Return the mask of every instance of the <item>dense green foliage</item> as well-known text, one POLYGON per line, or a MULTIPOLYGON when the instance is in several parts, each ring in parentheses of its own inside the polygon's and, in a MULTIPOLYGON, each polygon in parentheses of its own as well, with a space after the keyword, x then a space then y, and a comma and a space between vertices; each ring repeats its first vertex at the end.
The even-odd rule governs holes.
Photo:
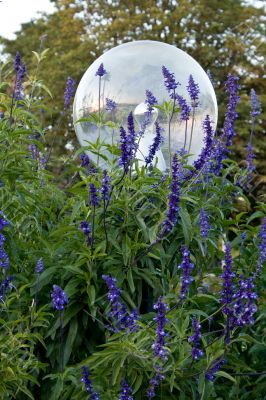
MULTIPOLYGON (((139 167, 136 160, 130 174, 124 174, 116 161, 110 165, 113 189, 109 206, 104 208, 102 201, 95 211, 89 201, 88 186, 92 182, 99 190, 103 174, 101 170, 88 173, 86 167, 79 167, 76 158, 85 149, 80 149, 72 159, 64 159, 65 178, 58 186, 53 175, 53 158, 48 158, 48 168, 44 169, 41 160, 46 151, 45 132, 39 114, 46 88, 34 77, 25 90, 25 100, 11 101, 12 88, 1 82, 1 105, 4 115, 0 120, 1 209, 10 224, 2 231, 6 237, 4 248, 10 259, 10 274, 14 275, 13 288, 9 288, 0 305, 0 391, 3 399, 85 399, 84 387, 80 382, 82 365, 89 365, 95 390, 99 391, 103 400, 118 399, 121 379, 125 377, 132 388, 136 400, 143 400, 156 365, 160 365, 165 377, 157 391, 157 398, 170 399, 264 399, 266 386, 265 365, 265 294, 266 274, 264 270, 257 281, 258 302, 255 324, 250 327, 232 329, 230 344, 224 344, 224 330, 226 319, 220 300, 225 242, 230 241, 234 263, 234 272, 248 277, 255 271, 258 263, 260 238, 258 234, 266 209, 261 196, 259 205, 251 203, 236 182, 243 173, 234 161, 226 160, 221 176, 212 176, 207 180, 203 169, 182 183, 178 221, 169 235, 160 236, 162 223, 165 218, 171 182, 170 173, 163 180, 160 170, 139 167), (129 310, 137 307, 140 313, 139 328, 136 332, 123 331, 113 334, 108 330, 110 306, 103 274, 116 277, 118 286, 123 289, 122 298, 129 310), (169 307, 166 344, 169 354, 165 362, 156 357, 152 348, 155 338, 155 330, 153 305, 161 295, 169 307), (189 247, 194 268, 187 298, 180 302, 181 273, 177 266, 182 262, 181 249, 183 245, 189 247), (191 318, 194 314, 200 319, 202 327, 201 345, 205 356, 192 363, 191 346, 187 338, 192 334, 191 318), (53 284, 60 285, 70 298, 63 314, 52 309, 50 295, 53 284), (94 246, 89 246, 79 226, 83 220, 94 221, 94 246), (211 229, 206 241, 201 237, 199 223, 201 207, 208 213, 211 229), (217 373, 214 382, 206 381, 205 374, 219 357, 226 357, 226 362, 217 373), (44 267, 38 287, 35 267, 39 257, 43 258, 44 267), (29 147, 34 145, 38 147, 33 159, 29 147), (38 288, 38 304, 33 301, 38 288), (245 232, 247 236, 244 242, 240 235, 245 232)), ((98 152, 102 143, 88 144, 88 149, 98 152)), ((2 76, 10 76, 10 67, 2 67, 2 76)), ((115 145, 111 150, 119 157, 120 151, 115 145)), ((194 169, 184 163, 184 173, 194 169)), ((103 122, 101 118, 96 122, 100 127, 103 122)))

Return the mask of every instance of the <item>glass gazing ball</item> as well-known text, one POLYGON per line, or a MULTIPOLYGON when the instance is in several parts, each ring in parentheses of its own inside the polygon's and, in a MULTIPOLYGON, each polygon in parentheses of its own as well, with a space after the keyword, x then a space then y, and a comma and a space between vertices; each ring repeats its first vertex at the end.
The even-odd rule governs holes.
MULTIPOLYGON (((164 142, 160 151, 156 153, 157 161, 157 167, 163 171, 169 167, 169 137, 171 153, 183 149, 185 141, 185 131, 187 136, 185 149, 188 150, 192 125, 193 129, 189 160, 191 164, 200 153, 204 144, 203 140, 204 136, 202 126, 205 116, 209 114, 215 130, 217 121, 217 102, 213 87, 207 75, 200 65, 190 56, 183 51, 173 46, 161 42, 144 40, 131 42, 118 46, 108 51, 101 56, 87 69, 80 82, 74 99, 74 119, 76 134, 81 145, 86 147, 90 143, 95 143, 99 137, 102 144, 100 154, 111 160, 114 156, 109 145, 119 143, 120 137, 119 126, 127 127, 127 116, 131 110, 134 116, 136 130, 140 129, 147 107, 145 103, 146 89, 150 90, 157 99, 159 105, 171 100, 165 87, 162 71, 164 65, 175 77, 176 81, 180 83, 176 90, 177 94, 182 96, 191 106, 191 100, 187 90, 189 75, 192 75, 200 90, 198 106, 194 110, 194 118, 192 118, 192 112, 186 128, 186 123, 180 120, 180 112, 175 113, 172 119, 170 115, 166 116, 160 109, 153 111, 150 123, 145 129, 143 137, 140 141, 137 157, 142 165, 155 135, 155 121, 157 120, 164 129, 164 142), (94 120, 75 123, 79 118, 86 118, 93 114, 99 115, 99 108, 103 115, 103 122, 100 127, 94 120), (118 107, 113 111, 106 111, 106 97, 116 102, 118 107), (96 73, 102 62, 107 73, 100 78, 96 73), (104 123, 108 121, 115 121, 116 127, 104 123), (170 126, 170 136, 169 133, 169 119, 171 119, 170 126)), ((108 168, 106 161, 93 152, 85 150, 89 157, 103 168, 108 168)))

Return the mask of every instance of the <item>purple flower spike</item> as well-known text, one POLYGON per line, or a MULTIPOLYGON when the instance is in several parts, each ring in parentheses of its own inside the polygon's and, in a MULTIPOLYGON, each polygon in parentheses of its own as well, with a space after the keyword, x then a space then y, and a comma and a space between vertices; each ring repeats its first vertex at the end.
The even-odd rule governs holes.
POLYGON ((127 172, 128 168, 128 159, 127 140, 127 135, 125 129, 122 127, 120 127, 120 147, 121 155, 118 161, 119 165, 124 168, 125 173, 127 172))
POLYGON ((179 264, 178 269, 181 269, 182 273, 181 274, 181 290, 180 297, 181 301, 185 299, 187 295, 188 289, 190 284, 193 280, 192 276, 191 278, 191 273, 194 268, 194 264, 190 262, 190 253, 187 247, 183 245, 182 252, 182 261, 180 265, 179 264))
POLYGON ((84 383, 86 391, 89 393, 91 393, 92 389, 92 385, 91 381, 89 377, 90 376, 88 368, 85 366, 83 366, 82 369, 82 378, 79 380, 83 383, 84 383))
POLYGON ((207 115, 203 123, 203 129, 205 134, 204 139, 204 146, 198 158, 193 164, 196 171, 200 171, 202 169, 206 162, 208 162, 210 158, 212 153, 213 143, 214 133, 211 125, 211 121, 209 116, 207 115))
POLYGON ((257 312, 257 307, 254 301, 257 299, 257 295, 254 291, 254 284, 251 278, 244 280, 242 275, 239 278, 239 286, 238 290, 233 297, 236 301, 233 307, 233 315, 231 323, 233 326, 240 327, 254 324, 254 320, 253 315, 257 312))
POLYGON ((115 111, 117 107, 117 103, 115 101, 108 98, 106 98, 106 105, 105 107, 106 111, 110 111, 113 112, 115 111))
POLYGON ((162 68, 162 71, 164 79, 164 83, 167 90, 170 95, 170 96, 173 100, 175 96, 174 95, 175 89, 181 84, 178 82, 176 82, 174 73, 171 73, 164 65, 162 68))
POLYGON ((252 88, 250 93, 251 103, 251 116, 254 117, 260 115, 261 111, 261 106, 256 94, 255 90, 253 89, 252 88))
POLYGON ((85 167, 89 166, 91 161, 90 160, 90 159, 86 154, 82 154, 80 155, 81 167, 85 167))
POLYGON ((128 136, 126 133, 125 129, 122 127, 120 127, 120 147, 121 155, 118 161, 120 166, 124 168, 124 172, 127 173, 129 167, 132 162, 136 152, 136 142, 135 144, 136 135, 134 125, 134 121, 133 114, 131 111, 128 116, 128 136))
POLYGON ((213 363, 208 369, 206 372, 205 376, 207 380, 212 381, 214 380, 214 374, 219 371, 221 367, 225 364, 225 360, 221 358, 217 358, 213 363))
POLYGON ((121 383, 121 390, 118 399, 121 400, 133 400, 133 396, 131 396, 132 392, 132 390, 128 384, 127 383, 125 379, 123 379, 121 383))
POLYGON ((14 279, 14 277, 13 276, 9 276, 9 277, 3 280, 0 284, 0 301, 4 302, 4 297, 8 289, 12 289, 14 287, 12 283, 12 282, 14 279))
POLYGON ((157 322, 156 335, 156 341, 152 346, 152 347, 154 351, 154 355, 160 358, 164 361, 166 361, 168 353, 168 350, 164 348, 165 344, 165 336, 166 338, 165 326, 167 322, 166 316, 165 315, 168 309, 168 305, 167 304, 163 302, 162 297, 159 297, 158 301, 157 302, 153 307, 157 312, 157 316, 153 319, 157 322))
POLYGON ((202 238, 206 239, 208 235, 209 229, 210 231, 210 226, 208 222, 208 216, 204 208, 201 208, 200 213, 200 229, 202 238))
POLYGON ((170 232, 173 228, 177 221, 177 215, 179 210, 180 194, 180 172, 179 167, 178 158, 177 154, 174 154, 172 162, 172 178, 171 191, 169 195, 168 208, 165 219, 162 224, 161 237, 170 232))
POLYGON ((156 395, 155 391, 158 386, 160 385, 161 381, 163 381, 165 377, 159 372, 156 372, 156 375, 152 378, 150 379, 149 383, 149 387, 146 394, 148 399, 151 399, 155 397, 156 395))
POLYGON ((37 274, 41 274, 43 272, 44 268, 42 258, 40 258, 37 263, 35 270, 35 271, 37 274))
POLYGON ((23 88, 22 84, 23 80, 26 75, 26 66, 25 64, 21 64, 17 73, 16 83, 14 95, 15 100, 21 100, 23 97, 23 88))
POLYGON ((107 72, 104 67, 103 63, 101 63, 97 71, 96 72, 95 76, 99 76, 100 78, 104 76, 106 73, 107 75, 107 72))
POLYGON ((7 269, 9 268, 9 258, 7 254, 3 249, 1 245, 0 248, 0 267, 6 270, 7 269))
POLYGON ((192 320, 193 335, 191 335, 188 339, 189 343, 193 344, 192 345, 192 358, 194 361, 199 359, 199 357, 202 357, 204 353, 203 352, 200 346, 201 332, 201 326, 196 317, 194 316, 192 320))
POLYGON ((100 190, 102 194, 102 198, 104 202, 108 201, 110 197, 109 198, 110 190, 110 184, 111 178, 108 174, 106 170, 103 171, 102 185, 100 190))
POLYGON ((150 90, 146 90, 146 97, 145 104, 147 104, 148 112, 148 114, 151 114, 154 109, 154 105, 158 104, 158 100, 156 98, 150 90))
POLYGON ((121 331, 127 329, 131 332, 134 332, 137 328, 138 313, 135 309, 130 315, 126 308, 125 304, 122 303, 120 298, 122 291, 116 287, 116 279, 111 277, 107 275, 103 275, 102 277, 105 281, 108 288, 108 294, 107 296, 111 306, 111 310, 110 315, 113 318, 115 327, 111 329, 115 332, 121 331))
POLYGON ((54 309, 62 311, 69 302, 68 296, 66 294, 59 286, 55 285, 53 285, 53 290, 51 293, 52 305, 54 309))
POLYGON ((221 295, 221 302, 224 304, 223 311, 227 316, 231 316, 232 311, 231 310, 230 304, 233 300, 233 291, 234 287, 233 280, 235 276, 235 274, 233 271, 233 263, 230 244, 228 242, 226 243, 224 260, 223 273, 221 277, 223 281, 223 289, 221 295))
POLYGON ((98 393, 94 392, 92 387, 92 383, 89 377, 90 375, 88 368, 85 366, 83 366, 82 369, 82 377, 80 380, 83 384, 84 382, 86 392, 90 394, 90 400, 100 400, 100 397, 98 393))
POLYGON ((198 101, 199 99, 200 89, 199 91, 199 86, 197 83, 196 84, 192 75, 189 75, 189 79, 187 88, 190 98, 192 102, 193 107, 197 107, 199 103, 198 101))
POLYGON ((93 207, 98 207, 99 203, 99 198, 97 192, 97 190, 94 184, 92 183, 89 184, 90 194, 90 202, 93 207))
POLYGON ((153 164, 152 163, 157 151, 158 151, 164 140, 163 136, 162 135, 163 130, 160 126, 158 122, 156 120, 155 124, 156 130, 156 134, 154 138, 153 144, 149 147, 149 153, 147 157, 145 157, 145 159, 146 165, 151 164, 153 164))
POLYGON ((128 116, 128 135, 127 139, 128 157, 128 162, 131 163, 135 154, 136 149, 135 138, 136 140, 136 135, 135 131, 133 114, 131 111, 128 116))
POLYGON ((238 97, 239 83, 238 85, 239 78, 235 76, 229 74, 227 80, 225 84, 225 90, 229 96, 227 110, 225 115, 225 119, 223 129, 223 134, 226 139, 226 146, 229 147, 232 145, 233 137, 235 136, 234 123, 235 119, 238 117, 238 113, 236 111, 236 107, 240 99, 239 95, 238 97))
POLYGON ((86 221, 83 221, 81 222, 79 227, 81 231, 82 231, 86 238, 86 241, 91 244, 91 239, 92 241, 91 234, 91 228, 90 224, 86 221))
POLYGON ((188 121, 190 117, 191 109, 191 108, 188 104, 186 100, 181 96, 180 95, 176 95, 176 98, 178 102, 180 109, 180 117, 181 121, 188 121))
POLYGON ((14 62, 14 68, 16 73, 18 73, 20 68, 21 62, 21 56, 19 52, 17 50, 14 62))
POLYGON ((2 230, 6 227, 4 226, 9 226, 9 222, 4 218, 3 213, 4 212, 0 211, 0 230, 2 230))
POLYGON ((74 95, 75 91, 75 82, 72 77, 68 77, 66 82, 66 86, 64 94, 64 109, 66 110, 70 107, 71 99, 74 95))

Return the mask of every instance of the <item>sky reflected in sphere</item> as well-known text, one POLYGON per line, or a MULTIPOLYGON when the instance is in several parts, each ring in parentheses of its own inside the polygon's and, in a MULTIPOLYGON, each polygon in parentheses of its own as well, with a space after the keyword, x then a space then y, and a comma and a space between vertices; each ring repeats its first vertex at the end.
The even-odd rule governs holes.
MULTIPOLYGON (((169 95, 165 87, 162 72, 163 64, 170 72, 175 74, 176 81, 181 84, 177 89, 177 93, 185 98, 189 104, 191 103, 187 89, 189 75, 192 75, 200 90, 199 105, 195 110, 195 116, 192 140, 190 163, 198 156, 203 146, 203 137, 202 122, 208 114, 213 122, 214 130, 217 122, 217 104, 214 89, 206 73, 194 59, 180 49, 164 43, 153 41, 135 41, 118 46, 108 51, 98 58, 87 70, 79 83, 74 102, 74 122, 80 118, 88 117, 90 113, 99 113, 99 77, 94 75, 102 62, 107 73, 101 79, 100 107, 101 111, 105 111, 106 97, 114 100, 118 105, 115 113, 105 112, 104 121, 112 120, 126 128, 128 112, 132 111, 135 116, 136 129, 140 126, 138 121, 140 106, 145 100, 145 93, 147 89, 151 91, 160 105, 165 101, 170 101, 169 95)), ((172 120, 171 125, 170 145, 172 153, 183 148, 185 137, 185 122, 180 120, 180 113, 176 113, 172 120)), ((82 146, 88 145, 88 141, 95 143, 99 135, 99 128, 90 122, 75 123, 75 128, 78 139, 82 146)), ((168 119, 160 109, 153 119, 158 121, 164 129, 165 140, 160 155, 158 151, 158 167, 162 170, 169 166, 168 135, 168 119)), ((153 123, 145 132, 139 146, 138 157, 142 164, 155 135, 155 127, 153 123)), ((110 127, 105 126, 100 129, 100 138, 105 144, 118 143, 120 138, 118 128, 114 133, 110 127)), ((100 152, 110 159, 112 155, 104 146, 100 152)), ((187 130, 189 139, 191 128, 192 118, 189 119, 187 130)), ((100 158, 99 165, 103 168, 108 168, 104 160, 100 158)), ((89 151, 88 154, 95 163, 98 157, 89 151)), ((187 150, 189 140, 187 140, 187 150)))

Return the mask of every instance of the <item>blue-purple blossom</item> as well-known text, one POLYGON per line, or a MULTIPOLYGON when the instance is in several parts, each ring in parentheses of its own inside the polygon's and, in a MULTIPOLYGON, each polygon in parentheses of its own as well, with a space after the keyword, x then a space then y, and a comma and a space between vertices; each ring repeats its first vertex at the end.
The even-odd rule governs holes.
POLYGON ((131 111, 128 116, 128 121, 127 119, 128 125, 128 136, 127 141, 128 151, 129 161, 132 161, 134 155, 136 150, 136 146, 135 141, 136 135, 135 131, 133 114, 131 111))
POLYGON ((37 263, 35 270, 35 271, 37 274, 41 274, 42 273, 44 269, 43 262, 42 258, 40 258, 37 263))
POLYGON ((106 105, 105 107, 106 111, 110 111, 113 112, 115 111, 117 107, 117 103, 113 100, 109 98, 106 98, 106 105))
POLYGON ((135 141, 136 139, 136 133, 135 131, 133 114, 131 111, 128 116, 128 134, 126 134, 125 128, 121 127, 120 128, 120 149, 121 155, 118 161, 120 166, 124 168, 124 172, 126 173, 127 172, 129 167, 132 162, 135 155, 136 151, 137 150, 135 141))
POLYGON ((153 164, 152 163, 157 151, 158 151, 164 140, 163 136, 162 135, 163 131, 163 127, 162 129, 157 121, 155 123, 156 133, 154 138, 153 143, 149 148, 149 151, 148 156, 145 157, 145 159, 146 165, 151 164, 153 164))
POLYGON ((12 289, 13 287, 12 282, 14 279, 14 277, 13 276, 9 276, 9 277, 3 280, 0 284, 0 301, 4 302, 4 297, 8 289, 12 289))
POLYGON ((202 238, 206 239, 208 235, 209 229, 210 231, 210 226, 208 220, 208 216, 204 208, 201 208, 200 213, 200 229, 202 238))
POLYGON ((26 75, 26 66, 25 64, 21 64, 16 75, 16 81, 14 95, 14 99, 17 100, 21 100, 23 97, 23 88, 22 84, 23 80, 26 75))
POLYGON ((239 284, 238 289, 233 297, 235 301, 233 308, 233 315, 231 321, 231 325, 238 327, 250 325, 254 324, 254 320, 253 316, 257 310, 257 305, 256 307, 255 300, 257 299, 257 295, 254 291, 254 286, 253 279, 249 278, 244 281, 243 276, 239 276, 239 284))
POLYGON ((98 207, 99 203, 99 198, 96 187, 95 186, 93 183, 90 183, 89 186, 90 202, 90 204, 94 207, 98 207))
POLYGON ((125 130, 121 125, 120 130, 120 149, 121 155, 118 161, 119 165, 124 168, 124 171, 127 172, 128 168, 128 160, 127 141, 127 135, 125 130))
POLYGON ((178 102, 180 109, 180 120, 183 121, 188 121, 190 117, 191 109, 191 108, 188 104, 186 100, 180 95, 176 95, 176 98, 178 102))
POLYGON ((161 373, 157 371, 155 376, 149 380, 149 385, 148 389, 146 393, 147 398, 150 399, 154 398, 156 395, 156 391, 155 393, 156 388, 160 385, 161 381, 164 380, 165 377, 161 373))
POLYGON ((137 308, 130 313, 129 313, 124 303, 121 302, 121 295, 122 291, 117 287, 116 283, 116 279, 111 277, 108 275, 104 275, 102 276, 108 288, 108 292, 107 297, 109 301, 111 306, 111 310, 110 315, 112 318, 115 326, 111 328, 114 332, 122 331, 126 329, 133 333, 137 329, 138 313, 137 308))
POLYGON ((196 360, 204 354, 202 350, 200 345, 201 333, 201 325, 195 316, 194 316, 192 320, 192 328, 194 333, 188 338, 189 343, 191 343, 192 347, 192 353, 191 351, 192 358, 194 361, 196 360))
POLYGON ((189 94, 193 107, 197 107, 199 103, 198 103, 200 91, 199 89, 199 85, 196 83, 195 82, 193 77, 190 73, 187 88, 189 94))
POLYGON ((16 73, 18 73, 19 69, 20 69, 21 61, 21 56, 19 52, 17 50, 14 62, 14 68, 16 73))
POLYGON ((225 364, 225 360, 223 358, 219 357, 214 361, 208 369, 205 374, 206 379, 210 381, 213 381, 214 379, 214 374, 218 372, 223 365, 225 364))
POLYGON ((132 391, 132 390, 124 378, 121 383, 121 391, 120 391, 118 399, 121 400, 133 400, 132 391))
POLYGON ((97 171, 97 170, 94 166, 89 157, 84 153, 83 153, 80 155, 81 167, 87 167, 87 174, 92 173, 98 172, 97 171))
POLYGON ((2 246, 0 246, 0 267, 4 269, 8 269, 9 265, 9 258, 7 254, 4 250, 2 246))
POLYGON ((233 302, 234 289, 234 285, 233 281, 235 276, 235 274, 233 271, 233 263, 230 244, 227 242, 225 246, 225 252, 223 270, 221 277, 223 281, 223 289, 221 295, 221 301, 223 304, 223 311, 227 316, 231 316, 232 312, 231 305, 232 300, 233 302))
POLYGON ((9 226, 9 223, 5 218, 2 211, 0 211, 0 230, 2 230, 7 226, 9 226))
POLYGON ((51 293, 52 305, 54 309, 59 310, 64 310, 65 307, 69 302, 68 296, 66 294, 59 286, 55 285, 53 285, 53 290, 51 293))
POLYGON ((111 178, 108 174, 106 170, 103 171, 102 185, 100 190, 102 194, 102 198, 104 202, 108 201, 110 197, 110 184, 111 178))
POLYGON ((91 228, 90 224, 86 221, 83 221, 81 222, 79 227, 81 231, 82 231, 86 238, 86 241, 89 243, 91 243, 91 228))
POLYGON ((86 167, 90 165, 91 161, 89 157, 84 153, 80 154, 81 167, 86 167))
POLYGON ((253 89, 252 88, 250 93, 251 103, 251 116, 254 117, 258 115, 260 115, 261 111, 261 106, 256 94, 255 90, 253 89))
POLYGON ((156 98, 150 90, 146 90, 146 97, 145 104, 147 104, 147 111, 149 115, 151 114, 154 109, 154 105, 158 104, 158 100, 156 98))
POLYGON ((90 377, 89 379, 90 374, 88 368, 85 366, 83 366, 82 369, 82 377, 80 380, 83 384, 84 382, 86 392, 90 394, 90 400, 100 400, 100 398, 99 393, 93 391, 92 383, 90 377))
POLYGON ((179 166, 178 157, 175 153, 172 160, 172 176, 171 191, 168 197, 168 207, 165 219, 162 224, 161 236, 162 236, 170 232, 173 228, 177 221, 177 215, 179 210, 180 194, 180 185, 179 166))
POLYGON ((228 101, 227 110, 225 114, 225 119, 223 127, 223 135, 226 140, 226 146, 227 148, 232 145, 233 137, 235 136, 234 123, 235 119, 238 117, 238 113, 236 111, 236 107, 240 99, 238 95, 239 85, 239 78, 235 76, 229 74, 225 83, 225 91, 229 96, 228 101))
POLYGON ((185 246, 183 246, 182 251, 182 261, 180 265, 179 264, 178 269, 181 269, 181 284, 180 299, 183 300, 186 298, 190 283, 194 280, 191 276, 191 273, 194 268, 194 264, 190 262, 190 254, 189 249, 185 246))
POLYGON ((68 109, 70 105, 71 99, 74 95, 75 91, 75 82, 73 78, 69 76, 67 79, 66 84, 66 86, 64 94, 64 109, 66 110, 68 109))
POLYGON ((157 324, 156 331, 156 340, 152 347, 154 351, 154 355, 160 358, 164 361, 166 361, 168 353, 168 351, 165 347, 165 336, 166 338, 165 326, 167 322, 166 315, 166 313, 168 309, 168 305, 163 301, 162 297, 159 297, 157 302, 153 307, 155 311, 156 309, 157 315, 154 319, 154 322, 155 320, 157 324))
POLYGON ((162 66, 162 71, 164 79, 164 84, 171 98, 174 99, 175 97, 175 90, 180 84, 178 81, 177 83, 175 77, 174 73, 172 73, 164 66, 162 66))
POLYGON ((214 133, 211 125, 211 121, 209 115, 207 115, 204 120, 203 125, 204 135, 205 133, 204 140, 204 145, 198 158, 193 164, 196 171, 198 171, 202 169, 204 165, 208 162, 210 158, 212 153, 213 141, 214 133))
POLYGON ((95 76, 99 76, 100 78, 104 76, 106 73, 107 75, 107 72, 104 67, 103 63, 102 62, 96 72, 95 76))

